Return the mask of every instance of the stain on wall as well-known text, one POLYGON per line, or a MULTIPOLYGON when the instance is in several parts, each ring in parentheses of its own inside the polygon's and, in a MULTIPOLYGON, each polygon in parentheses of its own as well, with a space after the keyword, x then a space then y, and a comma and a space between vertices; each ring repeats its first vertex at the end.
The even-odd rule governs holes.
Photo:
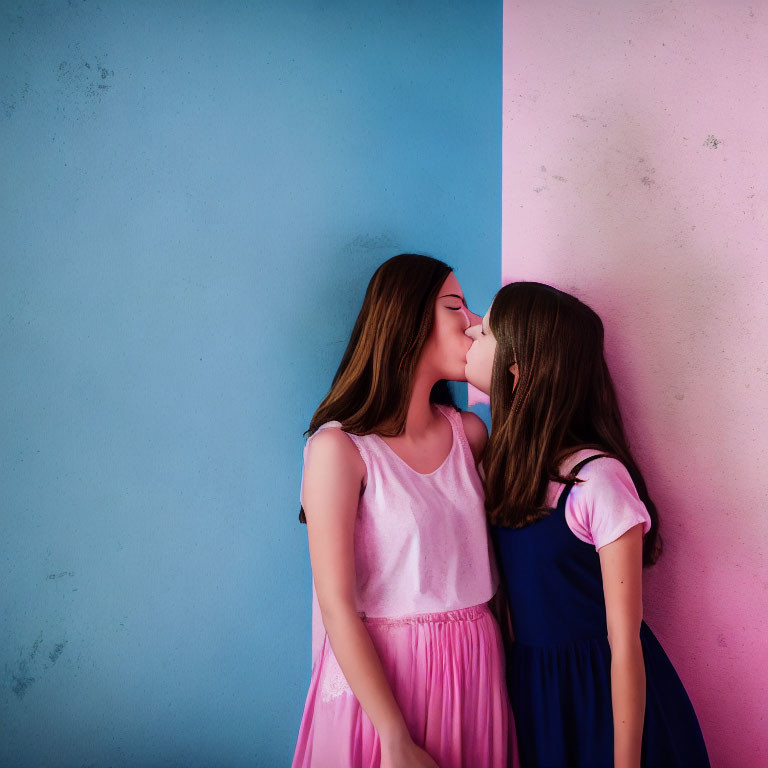
POLYGON ((705 140, 704 145, 712 149, 716 149, 720 146, 721 142, 718 138, 711 134, 709 134, 705 140))
POLYGON ((5 662, 3 676, 2 687, 12 692, 17 700, 21 701, 36 682, 40 680, 47 670, 58 661, 67 644, 67 640, 63 639, 52 644, 44 642, 43 632, 41 630, 31 645, 19 647, 16 659, 12 662, 5 662), (46 653, 45 648, 50 646, 50 650, 46 653))
MULTIPOLYGON (((56 78, 64 93, 72 100, 77 99, 88 102, 93 102, 103 98, 106 92, 113 87, 114 77, 114 70, 107 68, 102 59, 95 57, 90 60, 79 55, 80 44, 76 45, 75 58, 61 61, 58 66, 56 78)), ((65 107, 60 106, 63 112, 65 107)))

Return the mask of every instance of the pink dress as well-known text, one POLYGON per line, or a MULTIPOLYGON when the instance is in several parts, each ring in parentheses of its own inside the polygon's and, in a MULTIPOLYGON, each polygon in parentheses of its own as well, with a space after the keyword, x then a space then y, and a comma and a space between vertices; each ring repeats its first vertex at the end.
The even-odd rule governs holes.
MULTIPOLYGON (((367 468, 367 484, 359 504, 354 536, 357 608, 372 639, 393 692, 415 743, 425 749, 441 768, 502 768, 517 764, 515 731, 505 683, 504 655, 499 629, 486 603, 495 594, 497 579, 486 523, 482 486, 459 412, 445 406, 437 406, 452 425, 453 441, 450 453, 441 466, 429 475, 416 472, 377 435, 349 435, 359 450, 367 468)), ((292 768, 378 768, 381 758, 379 736, 345 680, 326 635, 313 589, 313 662, 311 679, 292 768)), ((330 422, 319 429, 339 427, 338 422, 330 422)))

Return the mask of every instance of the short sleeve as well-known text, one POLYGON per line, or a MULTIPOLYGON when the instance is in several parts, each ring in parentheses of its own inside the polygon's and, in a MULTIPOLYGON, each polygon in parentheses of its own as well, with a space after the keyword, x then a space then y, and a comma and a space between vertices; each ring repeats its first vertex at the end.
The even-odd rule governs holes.
POLYGON ((600 458, 588 463, 579 471, 578 477, 585 482, 575 484, 566 500, 566 521, 574 534, 580 539, 595 546, 597 550, 614 541, 636 525, 642 524, 644 534, 650 530, 651 522, 647 508, 640 499, 626 467, 615 458, 600 458))

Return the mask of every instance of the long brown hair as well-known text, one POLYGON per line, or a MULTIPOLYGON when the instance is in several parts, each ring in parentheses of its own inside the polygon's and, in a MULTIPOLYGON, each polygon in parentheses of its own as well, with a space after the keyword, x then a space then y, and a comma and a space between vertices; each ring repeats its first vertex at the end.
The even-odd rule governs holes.
POLYGON ((562 477, 559 468, 564 459, 579 449, 593 448, 622 461, 651 517, 651 528, 643 540, 643 564, 655 563, 661 551, 658 514, 628 444, 612 380, 604 356, 604 328, 599 316, 580 300, 548 285, 534 282, 516 282, 501 288, 493 301, 488 324, 497 341, 491 384, 491 433, 484 457, 487 511, 493 524, 521 528, 549 513, 545 506, 549 481, 579 482, 572 472, 562 477), (508 368, 516 362, 518 369, 517 381, 508 368))
MULTIPOLYGON (((349 341, 328 393, 315 411, 306 434, 311 437, 323 423, 339 420, 344 431, 359 435, 375 433, 385 436, 396 436, 404 430, 417 362, 434 325, 434 310, 440 288, 453 270, 446 263, 428 256, 406 253, 392 257, 379 266, 370 281, 349 341)), ((434 384, 429 401, 456 407, 446 381, 442 380, 434 384)), ((299 516, 300 522, 306 522, 302 507, 299 516)))

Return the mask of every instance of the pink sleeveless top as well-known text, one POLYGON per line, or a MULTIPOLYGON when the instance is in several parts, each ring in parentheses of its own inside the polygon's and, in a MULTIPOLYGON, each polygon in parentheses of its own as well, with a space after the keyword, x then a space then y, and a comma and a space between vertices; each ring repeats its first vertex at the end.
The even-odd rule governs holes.
MULTIPOLYGON (((442 465, 428 475, 416 472, 377 435, 348 435, 358 449, 367 469, 367 484, 359 503, 354 535, 357 610, 368 617, 398 617, 455 610, 487 602, 495 593, 498 579, 489 539, 482 485, 464 429, 461 414, 448 406, 436 406, 451 424, 453 435, 451 450, 442 465)), ((325 633, 313 585, 313 663, 316 659, 325 633)), ((328 422, 317 430, 340 427, 339 422, 328 422)), ((310 438, 303 452, 305 460, 310 438)))

